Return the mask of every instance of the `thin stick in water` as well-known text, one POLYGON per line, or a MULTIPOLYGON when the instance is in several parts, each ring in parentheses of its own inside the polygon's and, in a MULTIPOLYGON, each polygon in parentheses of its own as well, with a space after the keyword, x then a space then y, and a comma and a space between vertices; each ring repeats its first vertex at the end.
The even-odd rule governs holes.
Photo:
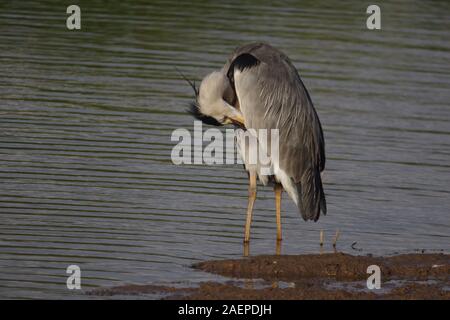
POLYGON ((337 229, 333 243, 333 247, 336 248, 336 246, 340 233, 339 229, 337 229))

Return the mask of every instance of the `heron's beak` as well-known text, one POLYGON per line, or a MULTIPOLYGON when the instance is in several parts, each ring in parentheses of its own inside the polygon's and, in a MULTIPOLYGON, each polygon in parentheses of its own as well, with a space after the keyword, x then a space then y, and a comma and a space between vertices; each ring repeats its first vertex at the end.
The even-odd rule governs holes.
POLYGON ((225 123, 226 124, 234 124, 243 127, 245 127, 245 123, 244 118, 241 114, 238 113, 234 115, 226 118, 225 123))

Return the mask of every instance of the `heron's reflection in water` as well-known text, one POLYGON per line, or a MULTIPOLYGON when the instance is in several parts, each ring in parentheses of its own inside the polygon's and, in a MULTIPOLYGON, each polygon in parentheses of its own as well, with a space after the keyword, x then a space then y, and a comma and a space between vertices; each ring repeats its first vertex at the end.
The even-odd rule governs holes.
POLYGON ((243 255, 244 257, 248 257, 250 253, 250 243, 248 242, 243 242, 243 255))
MULTIPOLYGON (((256 285, 260 284, 259 280, 249 279, 244 279, 244 288, 247 289, 254 289, 256 284, 256 285)), ((250 255, 250 243, 248 242, 244 242, 243 245, 243 256, 245 257, 249 257, 250 255)), ((325 250, 323 245, 320 245, 319 253, 320 255, 328 253, 333 253, 335 254, 339 252, 336 247, 336 245, 333 245, 333 250, 332 252, 328 251, 325 250)), ((277 239, 275 249, 275 256, 281 255, 282 251, 282 241, 277 239)), ((280 282, 278 281, 271 281, 270 284, 271 288, 275 289, 280 287, 280 282)))
POLYGON ((275 254, 277 255, 281 255, 282 242, 281 240, 277 240, 276 243, 276 247, 275 254))

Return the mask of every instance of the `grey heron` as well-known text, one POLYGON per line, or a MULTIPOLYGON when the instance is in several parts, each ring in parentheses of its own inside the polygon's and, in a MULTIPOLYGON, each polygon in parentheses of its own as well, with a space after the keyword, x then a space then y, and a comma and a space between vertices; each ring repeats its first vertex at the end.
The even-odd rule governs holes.
POLYGON ((317 221, 321 212, 325 215, 327 210, 321 175, 325 167, 325 145, 321 124, 308 92, 292 62, 285 54, 268 44, 262 43, 252 43, 236 48, 221 70, 212 72, 203 79, 198 89, 191 83, 196 95, 196 101, 191 104, 190 112, 198 119, 207 124, 219 126, 227 123, 246 129, 279 129, 279 152, 278 169, 270 176, 261 175, 258 167, 245 165, 249 178, 249 190, 244 242, 248 243, 250 239, 250 228, 257 188, 257 177, 265 185, 270 184, 274 186, 277 229, 277 240, 282 240, 281 223, 281 197, 283 189, 287 192, 297 206, 303 219, 317 221))

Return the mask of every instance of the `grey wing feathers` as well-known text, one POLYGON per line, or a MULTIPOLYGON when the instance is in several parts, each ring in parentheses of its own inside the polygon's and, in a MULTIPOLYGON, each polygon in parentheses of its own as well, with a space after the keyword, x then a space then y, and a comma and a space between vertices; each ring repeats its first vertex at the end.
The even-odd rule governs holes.
POLYGON ((279 129, 280 139, 279 157, 280 161, 280 168, 285 171, 297 186, 299 200, 298 205, 302 215, 305 220, 311 219, 315 221, 319 218, 321 210, 326 215, 326 203, 320 173, 325 168, 325 157, 323 132, 320 122, 309 95, 297 71, 287 56, 269 45, 261 43, 255 43, 238 48, 224 67, 234 88, 248 128, 261 129, 279 129))

